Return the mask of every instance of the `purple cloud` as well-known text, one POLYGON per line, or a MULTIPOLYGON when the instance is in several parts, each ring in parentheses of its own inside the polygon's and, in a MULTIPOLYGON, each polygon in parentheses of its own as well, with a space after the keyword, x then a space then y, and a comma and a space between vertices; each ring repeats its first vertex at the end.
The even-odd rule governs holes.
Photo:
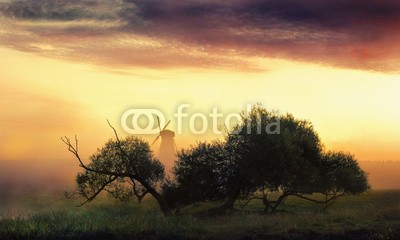
POLYGON ((396 71, 400 66, 399 60, 400 46, 399 42, 400 34, 398 30, 400 23, 400 2, 393 0, 371 0, 367 1, 355 0, 311 0, 307 1, 293 0, 234 0, 228 1, 194 0, 190 1, 172 0, 122 0, 111 3, 103 0, 69 1, 55 1, 37 0, 33 1, 9 1, 0 5, 0 10, 6 17, 16 20, 70 22, 92 21, 99 24, 73 26, 67 24, 63 27, 32 26, 21 29, 33 35, 39 35, 40 40, 60 46, 57 37, 79 40, 89 38, 110 43, 103 52, 95 52, 91 46, 82 41, 80 46, 61 46, 68 49, 72 59, 77 49, 84 55, 79 58, 88 61, 95 58, 103 59, 105 64, 110 64, 107 58, 124 52, 135 55, 135 57, 123 57, 112 63, 123 66, 174 67, 221 67, 258 69, 246 60, 250 57, 273 58, 281 58, 299 61, 311 62, 340 67, 389 72, 396 71), (127 37, 149 39, 160 42, 159 46, 137 46, 117 44, 121 35, 127 37), (104 28, 105 23, 111 22, 116 24, 104 28))

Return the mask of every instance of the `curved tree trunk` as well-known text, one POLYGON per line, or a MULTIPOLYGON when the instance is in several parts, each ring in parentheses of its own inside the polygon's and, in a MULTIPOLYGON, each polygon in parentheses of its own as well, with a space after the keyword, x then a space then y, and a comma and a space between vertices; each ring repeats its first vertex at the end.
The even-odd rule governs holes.
POLYGON ((264 196, 262 199, 263 203, 265 207, 264 209, 264 213, 268 213, 269 211, 272 207, 270 201, 268 201, 267 197, 264 196))
MULTIPOLYGON (((76 157, 79 162, 81 167, 87 171, 100 174, 107 175, 112 177, 109 182, 102 186, 96 194, 90 198, 84 203, 82 205, 93 200, 106 186, 117 179, 118 177, 129 178, 134 181, 136 180, 156 199, 164 215, 167 216, 173 215, 170 210, 162 195, 156 191, 156 189, 149 184, 146 180, 136 174, 139 172, 135 169, 134 173, 114 172, 113 171, 93 169, 84 164, 81 159, 78 152, 78 141, 75 136, 75 146, 73 146, 69 138, 65 137, 60 139, 68 146, 68 150, 76 157)), ((128 156, 121 146, 121 144, 117 133, 114 127, 108 122, 110 127, 112 128, 115 134, 117 141, 118 145, 117 146, 120 151, 118 153, 121 159, 129 160, 128 156)))
POLYGON ((290 195, 286 192, 284 192, 278 199, 272 207, 271 205, 271 213, 275 213, 278 207, 285 202, 286 198, 290 195))
POLYGON ((221 210, 225 210, 232 209, 234 208, 234 204, 235 202, 238 198, 240 194, 240 186, 241 185, 237 184, 234 189, 232 193, 228 198, 226 202, 220 207, 221 210))
POLYGON ((152 186, 145 181, 141 179, 137 179, 137 180, 151 195, 155 198, 159 205, 161 210, 165 216, 171 216, 172 214, 167 204, 162 195, 155 190, 152 186))

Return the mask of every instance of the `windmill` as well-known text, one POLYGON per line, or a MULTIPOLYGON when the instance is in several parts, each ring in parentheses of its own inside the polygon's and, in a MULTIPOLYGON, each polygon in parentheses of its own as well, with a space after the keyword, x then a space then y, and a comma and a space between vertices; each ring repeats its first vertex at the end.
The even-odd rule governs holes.
POLYGON ((163 129, 161 129, 159 118, 157 117, 159 129, 160 129, 160 133, 159 134, 156 138, 151 145, 152 146, 156 143, 159 138, 161 138, 161 142, 159 150, 158 155, 159 160, 165 165, 165 169, 166 175, 169 175, 172 168, 176 159, 177 159, 177 150, 176 143, 174 138, 176 134, 172 131, 166 129, 170 123, 172 121, 170 121, 165 125, 163 129))

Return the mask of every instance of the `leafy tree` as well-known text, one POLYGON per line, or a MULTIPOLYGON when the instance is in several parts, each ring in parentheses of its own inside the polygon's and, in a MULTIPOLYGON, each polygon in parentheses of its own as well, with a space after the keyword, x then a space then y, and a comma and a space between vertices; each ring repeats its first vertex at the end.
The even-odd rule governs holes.
POLYGON ((252 200, 257 199, 261 200, 265 206, 265 212, 269 211, 274 212, 279 206, 283 204, 288 197, 292 196, 296 197, 319 204, 325 204, 325 208, 331 205, 339 198, 344 196, 360 194, 366 191, 370 188, 366 174, 359 166, 356 160, 352 155, 340 152, 330 152, 322 154, 322 158, 317 165, 303 169, 296 167, 291 169, 287 169, 288 173, 292 170, 297 169, 295 172, 291 173, 289 178, 284 180, 279 188, 280 196, 274 200, 269 199, 269 194, 275 192, 267 186, 261 186, 259 190, 251 194, 243 207, 252 200), (321 194, 325 196, 325 200, 320 200, 311 196, 316 193, 321 194), (305 172, 310 175, 299 174, 298 169, 305 172))
POLYGON ((322 147, 318 136, 313 129, 309 122, 295 119, 291 114, 281 116, 276 113, 268 111, 257 104, 247 116, 243 115, 241 124, 236 127, 226 139, 227 151, 235 153, 235 162, 238 170, 236 173, 236 182, 234 187, 226 202, 221 208, 226 209, 233 208, 234 203, 241 195, 247 196, 252 193, 257 191, 261 188, 266 188, 272 191, 280 191, 284 187, 288 188, 295 184, 297 179, 305 179, 300 174, 306 175, 313 174, 312 167, 312 163, 318 161, 322 147), (304 170, 305 167, 309 167, 309 171, 301 171, 300 167, 304 170), (275 128, 271 130, 271 126, 275 128))
POLYGON ((175 177, 174 182, 165 187, 163 191, 166 200, 171 207, 176 207, 179 205, 187 205, 208 200, 212 201, 224 199, 231 190, 233 179, 233 175, 235 167, 232 163, 231 159, 225 148, 225 144, 221 142, 215 141, 211 143, 199 143, 187 149, 183 149, 178 155, 178 160, 173 170, 175 177))
POLYGON ((353 156, 340 153, 323 153, 323 147, 318 135, 310 122, 297 119, 290 115, 279 115, 273 112, 269 112, 257 104, 248 115, 242 115, 242 122, 231 131, 223 143, 201 143, 187 150, 181 152, 175 169, 176 179, 171 196, 182 199, 188 204, 198 201, 227 199, 221 207, 222 210, 233 208, 235 202, 239 199, 261 199, 265 206, 265 211, 274 212, 290 196, 294 196, 318 203, 330 204, 334 202, 336 198, 349 194, 361 193, 368 189, 368 182, 365 174, 358 166, 353 156), (314 200, 308 196, 314 193, 323 193, 326 197, 325 201, 314 200), (275 199, 270 199, 271 193, 280 193, 279 197, 275 199))
POLYGON ((235 128, 240 130, 228 136, 226 143, 231 152, 236 152, 237 176, 236 186, 221 209, 232 208, 235 201, 242 195, 251 199, 251 195, 262 193, 262 199, 265 206, 265 210, 274 212, 290 196, 294 196, 318 203, 331 204, 339 197, 351 194, 361 193, 369 189, 366 175, 359 167, 353 156, 346 154, 329 152, 323 154, 323 146, 318 135, 309 121, 297 119, 290 114, 279 116, 260 106, 255 106, 248 116, 243 116, 242 124, 235 128), (306 196, 314 193, 323 193, 326 197, 326 201, 319 201, 306 196), (279 134, 272 134, 268 132, 269 126, 274 125, 274 122, 278 122, 279 134), (280 193, 279 197, 273 201, 268 198, 268 194, 273 192, 280 193))
POLYGON ((78 174, 76 180, 79 194, 87 199, 83 204, 93 201, 102 191, 109 192, 112 196, 118 199, 126 200, 130 198, 135 194, 140 197, 147 192, 155 198, 164 214, 169 215, 170 211, 162 195, 156 190, 158 185, 164 178, 164 167, 153 155, 147 142, 137 137, 130 137, 120 140, 115 130, 116 140, 109 140, 104 146, 91 156, 89 164, 84 164, 79 155, 78 150, 78 143, 77 138, 74 146, 68 137, 62 138, 68 149, 76 157, 84 171, 78 174), (129 190, 128 186, 129 182, 133 185, 129 190))
MULTIPOLYGON (((138 138, 132 137, 128 137, 120 142, 123 151, 126 152, 129 162, 121 159, 118 155, 117 148, 118 143, 113 140, 109 140, 102 149, 98 149, 97 153, 93 154, 90 158, 90 162, 87 166, 94 169, 106 169, 115 172, 123 172, 127 171, 132 172, 135 168, 145 180, 154 188, 164 177, 164 169, 160 162, 154 159, 146 142, 138 138)), ((121 177, 115 178, 86 170, 78 174, 76 180, 78 188, 78 193, 89 201, 93 200, 97 193, 100 189, 106 191, 114 198, 121 201, 127 201, 136 198, 141 201, 147 191, 138 181, 133 178, 121 177)))

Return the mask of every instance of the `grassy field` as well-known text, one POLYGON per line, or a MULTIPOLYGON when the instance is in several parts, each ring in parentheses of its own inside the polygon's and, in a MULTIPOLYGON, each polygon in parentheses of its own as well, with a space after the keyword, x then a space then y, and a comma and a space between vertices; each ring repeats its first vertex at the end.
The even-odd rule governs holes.
POLYGON ((0 204, 0 239, 266 239, 400 239, 400 191, 372 191, 364 195, 343 198, 324 212, 323 207, 294 198, 289 198, 284 207, 284 211, 271 215, 261 214, 263 207, 259 202, 253 202, 244 209, 240 208, 226 215, 211 217, 201 213, 214 205, 209 203, 200 204, 183 209, 180 215, 166 218, 162 215, 153 201, 148 199, 140 205, 136 203, 128 204, 114 203, 103 199, 81 208, 76 207, 78 201, 65 199, 62 195, 53 195, 37 194, 33 197, 17 199, 11 204, 0 204))

